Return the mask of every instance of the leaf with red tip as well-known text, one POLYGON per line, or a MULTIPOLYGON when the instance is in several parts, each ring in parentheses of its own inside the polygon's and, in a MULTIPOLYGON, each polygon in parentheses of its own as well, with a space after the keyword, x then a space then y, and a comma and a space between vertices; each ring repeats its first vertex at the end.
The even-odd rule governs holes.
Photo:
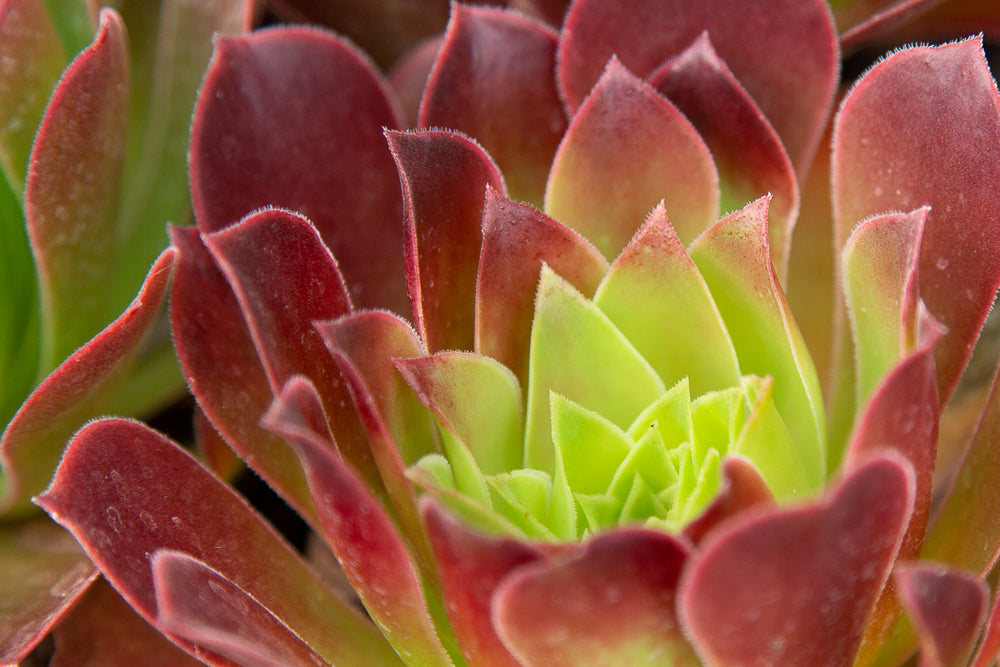
POLYGON ((171 239, 177 254, 177 270, 171 294, 170 311, 174 344, 191 392, 212 424, 236 453, 309 522, 318 525, 313 504, 298 458, 282 439, 260 427, 259 422, 273 400, 270 385, 235 296, 204 245, 196 228, 171 228, 171 239))
POLYGON ((965 366, 1000 283, 1000 220, 995 183, 1000 181, 1000 98, 982 53, 981 39, 976 38, 939 47, 919 47, 897 52, 872 68, 847 96, 837 117, 833 157, 833 188, 836 219, 841 238, 863 218, 889 210, 910 210, 930 205, 921 243, 918 292, 932 314, 949 330, 936 352, 941 402, 947 403, 965 366))
POLYGON ((736 385, 740 382, 740 371, 734 347, 707 285, 678 238, 661 203, 652 212, 613 264, 594 296, 594 301, 658 374, 665 386, 671 387, 684 378, 689 378, 694 396, 736 385))
MULTIPOLYGON (((148 667, 191 667, 204 664, 186 654, 136 613, 102 577, 94 583, 53 632, 55 650, 49 663, 49 667, 78 667, 82 665, 142 665, 148 667)), ((199 655, 204 659, 209 659, 208 655, 199 655)))
POLYGON ((420 130, 412 132, 387 132, 386 137, 397 165, 403 190, 406 247, 407 285, 416 328, 429 352, 445 349, 472 350, 474 342, 475 283, 482 239, 482 213, 487 186, 505 193, 502 176, 490 157, 475 141, 457 132, 436 130, 420 130))
POLYGON ((923 546, 922 557, 942 562, 983 575, 990 571, 1000 555, 1000 482, 997 475, 1000 470, 1000 374, 995 374, 981 416, 972 436, 953 485, 929 530, 923 546))
POLYGON ((769 232, 773 263, 783 283, 786 276, 793 229, 798 213, 799 195, 795 171, 779 137, 754 101, 715 51, 706 32, 702 34, 692 45, 651 74, 648 82, 674 104, 692 123, 709 148, 719 173, 723 211, 731 211, 770 192, 772 199, 769 214, 769 232))
POLYGON ((204 648, 246 667, 323 666, 328 665, 286 625, 245 591, 221 574, 199 560, 177 551, 161 550, 152 555, 151 562, 158 615, 157 622, 165 631, 183 638, 199 648, 204 648))
POLYGON ((48 105, 32 149, 25 193, 25 213, 39 277, 42 309, 41 367, 47 372, 97 332, 110 319, 108 293, 111 288, 116 217, 123 156, 129 82, 125 31, 119 15, 110 9, 101 13, 101 26, 92 44, 75 59, 63 76, 48 105))
POLYGON ((921 665, 928 667, 958 667, 967 663, 986 613, 990 592, 984 582, 965 572, 925 563, 897 564, 894 574, 898 595, 911 620, 917 628, 921 639, 921 665))
POLYGON ((302 459, 316 503, 324 536, 348 579, 370 615, 399 654, 422 665, 451 665, 431 618, 419 570, 406 544, 385 509, 360 478, 335 451, 323 417, 323 408, 313 387, 304 379, 294 378, 286 386, 264 420, 265 425, 287 438, 302 459))
POLYGON ((913 506, 913 474, 907 462, 888 454, 855 467, 822 501, 805 507, 767 511, 735 519, 708 535, 688 568, 679 595, 680 614, 685 627, 703 660, 709 663, 730 665, 779 664, 789 665, 850 664, 859 647, 870 611, 888 578, 913 506))
POLYGON ((446 512, 435 500, 425 500, 420 506, 436 557, 443 595, 450 620, 463 655, 471 665, 489 665, 493 667, 522 667, 502 642, 491 619, 491 605, 495 591, 505 578, 520 567, 545 559, 544 555, 532 545, 512 539, 488 537, 469 529, 446 512))
POLYGON ((17 524, 5 524, 0 531, 0 560, 3 564, 4 575, 0 580, 0 664, 12 664, 22 660, 74 604, 98 575, 98 571, 71 537, 64 530, 43 518, 17 524))
POLYGON ((798 171, 806 169, 819 140, 838 81, 839 63, 837 40, 828 4, 820 0, 757 0, 735 4, 727 0, 703 0, 694 4, 685 0, 576 0, 567 15, 560 41, 558 80, 571 109, 577 107, 599 77, 605 62, 614 53, 638 76, 645 77, 670 57, 680 53, 705 30, 719 53, 773 125, 798 171), (795 53, 795 67, 789 67, 789 53, 795 53), (767 48, 762 50, 760 36, 767 35, 767 48))
POLYGON ((385 82, 367 59, 342 39, 315 29, 283 27, 256 32, 245 37, 219 37, 196 107, 192 128, 190 171, 193 204, 200 228, 208 232, 225 228, 261 206, 281 206, 300 212, 312 220, 342 266, 351 295, 360 306, 389 308, 405 314, 406 300, 401 247, 399 184, 390 154, 385 150, 382 127, 399 127, 402 122, 385 82))
POLYGON ((616 59, 612 57, 597 84, 573 117, 553 162, 545 195, 545 212, 584 235, 609 259, 616 257, 657 203, 662 200, 682 242, 688 243, 716 220, 719 208, 718 176, 710 152, 690 122, 671 104, 631 73, 616 59))
POLYGON ((505 579, 493 598, 493 617, 498 633, 510 650, 528 667, 580 667, 615 664, 642 665, 697 665, 697 659, 682 634, 676 617, 675 591, 690 551, 686 543, 665 533, 644 529, 622 529, 595 537, 585 544, 577 555, 554 561, 524 566, 505 579))
POLYGON ((493 157, 503 174, 511 197, 540 205, 553 156, 567 125, 567 119, 554 81, 556 32, 515 12, 453 4, 451 17, 440 54, 431 74, 421 104, 419 122, 420 127, 446 127, 461 131, 475 138, 493 157))
POLYGON ((63 363, 31 394, 7 427, 0 442, 0 460, 4 468, 3 493, 0 497, 0 508, 6 513, 22 513, 31 507, 27 499, 43 490, 50 481, 68 439, 83 423, 105 411, 108 401, 121 386, 121 382, 145 336, 150 330, 165 299, 172 272, 175 253, 167 249, 151 268, 143 287, 129 308, 102 332, 63 363))
POLYGON ((594 246, 576 232, 528 205, 515 202, 488 187, 483 218, 483 241, 478 270, 475 324, 475 350, 479 353, 496 359, 511 369, 519 380, 523 390, 527 387, 529 341, 539 275, 543 262, 584 294, 592 295, 608 269, 607 262, 594 246))
MULTIPOLYGON (((35 500, 58 522, 71 531, 111 583, 146 620, 155 624, 156 604, 149 555, 161 549, 177 550, 200 560, 232 581, 280 618, 325 659, 346 664, 393 665, 399 662, 378 631, 349 605, 334 594, 243 498, 217 479, 177 445, 139 423, 110 418, 87 425, 72 440, 51 487, 35 500)), ((177 638, 179 644, 191 650, 190 643, 177 638)))
POLYGON ((742 373, 774 377, 775 403, 792 437, 809 480, 815 488, 820 488, 826 477, 824 412, 818 377, 801 335, 797 328, 771 263, 767 234, 768 199, 762 198, 725 218, 702 235, 690 248, 690 255, 707 283, 732 340, 742 373))
POLYGON ((774 497, 761 473, 750 460, 738 455, 729 455, 722 462, 723 483, 716 497, 699 517, 685 526, 682 535, 696 545, 720 523, 753 507, 774 505, 774 497))

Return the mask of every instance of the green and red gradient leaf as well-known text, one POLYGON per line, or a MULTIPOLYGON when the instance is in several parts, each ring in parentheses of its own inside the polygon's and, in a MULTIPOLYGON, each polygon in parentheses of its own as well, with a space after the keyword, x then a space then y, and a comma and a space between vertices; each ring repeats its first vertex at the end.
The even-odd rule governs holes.
POLYGON ((775 499, 764 478, 755 465, 748 459, 738 455, 731 455, 723 459, 721 467, 723 478, 722 486, 717 495, 699 517, 685 526, 682 535, 697 546, 720 523, 754 507, 775 505, 775 499))
POLYGON ((674 231, 661 201, 614 262, 594 296, 594 302, 653 368, 667 387, 671 387, 688 377, 694 396, 734 386, 740 382, 740 371, 735 349, 708 287, 674 231))
POLYGON ((594 244, 608 260, 615 258, 659 201, 663 201, 679 237, 687 244, 717 219, 719 206, 718 175, 710 153, 696 130, 678 109, 626 69, 616 58, 611 58, 594 88, 573 117, 554 159, 545 192, 545 212, 580 233, 594 244))
POLYGON ((513 201, 488 187, 483 215, 483 240, 478 269, 475 324, 475 350, 479 353, 496 359, 512 370, 519 381, 523 391, 527 389, 528 355, 535 296, 542 265, 546 264, 585 295, 592 295, 608 269, 607 262, 594 246, 572 229, 550 218, 531 206, 513 201))
POLYGON ((930 206, 920 247, 919 294, 932 314, 949 330, 936 352, 941 402, 947 403, 965 366, 1000 283, 1000 212, 995 184, 1000 180, 1000 97, 983 55, 980 38, 938 47, 918 47, 895 53, 872 68, 848 94, 837 117, 833 153, 833 193, 838 243, 858 222, 874 214, 930 206))
POLYGON ((326 540, 368 612, 397 652, 408 661, 431 666, 452 664, 437 632, 428 607, 419 570, 407 546, 386 510, 355 471, 337 454, 323 414, 323 407, 313 386, 303 378, 294 378, 288 382, 264 420, 267 426, 287 438, 302 459, 326 540))
POLYGON ((474 137, 494 159, 504 176, 511 197, 541 206, 547 176, 554 155, 568 124, 554 80, 557 35, 555 31, 516 12, 453 4, 451 17, 441 50, 422 98, 418 126, 423 127, 449 127, 474 137))
POLYGON ((986 614, 989 598, 989 590, 983 581, 965 572, 927 563, 901 563, 896 566, 893 575, 900 600, 918 631, 921 649, 921 666, 926 667, 960 667, 967 664, 986 614))
POLYGON ((505 189, 501 173, 489 155, 472 139, 460 133, 446 130, 419 130, 412 132, 387 132, 386 137, 397 166, 403 193, 406 271, 407 286, 416 328, 429 352, 451 349, 472 350, 474 345, 476 280, 482 240, 482 218, 485 194, 488 186, 504 194, 505 189))
POLYGON ((691 46, 656 70, 649 76, 649 83, 675 105, 695 127, 709 148, 719 173, 722 211, 733 211, 748 202, 770 193, 772 197, 769 213, 769 230, 772 261, 783 284, 787 276, 793 229, 799 210, 799 194, 795 171, 779 137, 754 101, 715 51, 707 35, 703 33, 691 46))
POLYGON ((797 328, 771 262, 768 240, 768 199, 762 198, 723 219, 697 239, 690 249, 690 255, 707 283, 734 345, 741 373, 774 377, 775 403, 791 435, 812 486, 819 489, 826 478, 824 411, 818 377, 801 335, 797 328))
POLYGON ((645 77, 670 58, 685 50, 702 32, 707 31, 719 54, 756 102, 776 130, 798 172, 805 171, 820 139, 838 81, 839 65, 837 38, 827 3, 821 0, 755 0, 734 4, 728 0, 704 0, 694 3, 683 0, 577 0, 571 7, 563 26, 559 48, 558 81, 570 109, 575 110, 597 81, 609 57, 614 53, 636 76, 645 77), (788 55, 795 53, 795 67, 790 66, 788 55), (767 35, 767 49, 761 46, 762 35, 767 35))
POLYGON ((111 319, 107 296, 113 282, 115 227, 126 130, 129 80, 125 30, 120 17, 112 9, 101 12, 101 26, 92 44, 79 54, 61 78, 38 129, 31 154, 25 192, 25 212, 31 244, 37 265, 41 295, 41 372, 47 372, 94 335, 111 319))
MULTIPOLYGON (((78 539, 88 555, 117 590, 149 623, 156 624, 156 601, 149 555, 164 548, 190 555, 223 575, 288 624, 314 650, 332 663, 394 665, 399 662, 378 631, 346 602, 338 597, 243 499, 178 446, 144 425, 125 420, 111 419, 91 423, 75 435, 49 489, 35 501, 78 539)), ((191 653, 193 646, 181 638, 171 638, 191 653)))
POLYGON ((491 617, 491 607, 494 593, 507 576, 522 566, 542 560, 546 557, 540 550, 530 544, 512 539, 489 537, 470 529, 447 513, 438 502, 428 499, 421 503, 422 513, 436 558, 443 595, 450 620, 463 655, 472 666, 487 665, 494 667, 522 667, 521 663, 513 657, 498 635, 491 617))
POLYGON ((170 311, 174 344, 190 390, 207 418, 233 450, 313 526, 318 523, 306 480, 297 456, 282 439, 260 427, 259 423, 274 398, 265 371, 238 303, 228 283, 204 245, 197 228, 171 228, 171 239, 177 254, 177 268, 171 294, 170 311))
POLYGON ((492 618, 503 643, 528 667, 581 667, 616 664, 641 665, 698 665, 697 659, 681 631, 674 602, 678 583, 689 556, 690 546, 680 539, 655 530, 628 528, 599 535, 586 542, 577 554, 523 565, 503 579, 492 599, 492 618))
POLYGON ((801 507, 750 512, 723 525, 705 539, 685 573, 679 596, 680 615, 690 638, 707 664, 731 665, 782 664, 791 665, 850 664, 858 650, 868 618, 888 578, 912 510, 914 481, 908 462, 889 454, 858 464, 819 502, 801 507))
POLYGON ((394 250, 402 246, 400 194, 396 171, 382 136, 383 127, 400 128, 402 120, 386 83, 365 56, 344 40, 319 30, 295 27, 264 30, 242 37, 220 37, 194 111, 190 157, 190 175, 194 210, 201 230, 210 232, 225 228, 262 206, 279 206, 299 211, 312 220, 341 265, 353 300, 362 307, 385 307, 404 314, 407 306, 402 255, 394 250))
POLYGON ((53 631, 55 648, 48 667, 78 667, 82 665, 142 665, 150 667, 192 667, 205 664, 189 656, 134 611, 102 577, 94 582, 85 594, 53 631))
POLYGON ((43 518, 24 522, 5 524, 0 532, 0 560, 4 565, 4 576, 0 581, 0 664, 13 664, 23 659, 32 649, 83 595, 99 573, 70 535, 47 519, 43 518))
POLYGON ((133 302, 115 321, 58 367, 28 398, 8 425, 0 443, 0 459, 4 473, 0 510, 9 516, 29 511, 29 497, 42 491, 50 481, 69 438, 86 421, 102 413, 125 377, 140 346, 153 325, 167 294, 176 253, 167 249, 151 268, 145 283, 133 302))
POLYGON ((324 667, 328 665, 284 623, 246 592, 230 580, 201 561, 181 552, 161 550, 153 554, 150 561, 157 604, 157 624, 166 632, 183 638, 200 649, 206 649, 246 667, 294 667, 303 666, 324 667))

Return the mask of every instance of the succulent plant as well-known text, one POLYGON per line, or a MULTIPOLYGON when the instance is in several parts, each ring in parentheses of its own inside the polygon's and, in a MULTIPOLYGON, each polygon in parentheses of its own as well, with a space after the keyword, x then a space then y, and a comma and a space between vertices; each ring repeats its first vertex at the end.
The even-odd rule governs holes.
MULTIPOLYGON (((170 290, 171 337, 197 407, 197 457, 147 425, 115 417, 91 422, 72 438, 50 488, 34 500, 73 535, 103 576, 56 627, 57 651, 132 626, 129 660, 156 652, 165 638, 207 664, 340 665, 895 664, 918 652, 926 664, 991 664, 1000 650, 1000 614, 989 610, 988 576, 1000 551, 996 385, 956 391, 999 286, 1000 99, 978 38, 896 50, 840 94, 840 48, 875 44, 900 21, 962 16, 953 4, 900 3, 851 19, 862 2, 835 7, 847 29, 841 42, 832 8, 819 0, 574 1, 559 29, 515 10, 454 5, 444 37, 403 57, 387 80, 351 42, 318 28, 280 26, 218 40, 194 110, 189 161, 196 227, 171 227, 171 245, 147 277, 135 313, 170 290), (324 579, 228 483, 232 450, 298 512, 334 555, 346 583, 324 579), (401 88, 425 80, 418 110, 404 111, 388 81, 401 88)), ((70 359, 88 384, 104 376, 94 359, 121 355, 119 338, 150 324, 122 318, 70 359)), ((44 384, 34 395, 66 398, 66 389, 44 384)))

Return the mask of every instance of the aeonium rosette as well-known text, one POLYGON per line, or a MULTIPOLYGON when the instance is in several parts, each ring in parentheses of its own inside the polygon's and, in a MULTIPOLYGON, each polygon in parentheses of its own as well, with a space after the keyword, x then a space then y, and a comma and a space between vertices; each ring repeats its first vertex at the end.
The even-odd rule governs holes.
MULTIPOLYGON (((282 28, 219 41, 194 114, 190 173, 198 228, 171 230, 176 263, 171 308, 175 346, 199 406, 199 443, 212 455, 226 442, 325 538, 372 622, 333 592, 223 482, 163 436, 133 421, 101 420, 77 433, 41 506, 73 533, 123 597, 172 641, 211 664, 601 665, 606 664, 839 664, 905 657, 915 646, 949 664, 968 658, 979 632, 988 595, 982 582, 999 548, 988 427, 974 437, 958 484, 929 532, 933 479, 940 406, 953 392, 1000 281, 992 184, 1000 174, 1000 102, 977 40, 900 51, 875 66, 846 97, 833 128, 834 220, 844 246, 841 268, 854 355, 840 361, 850 397, 833 411, 854 430, 829 442, 818 375, 781 286, 800 279, 788 257, 803 179, 823 133, 837 80, 837 43, 828 8, 819 2, 766 2, 768 12, 706 1, 704 14, 682 4, 581 1, 572 4, 560 33, 513 12, 457 6, 422 97, 417 130, 406 131, 387 84, 349 43, 314 29, 282 28), (775 49, 765 54, 749 36, 764 25, 775 49), (958 610, 944 623, 932 613, 941 598, 958 610), (911 563, 924 556, 955 567, 911 563)), ((984 424, 997 407, 989 394, 984 424)))

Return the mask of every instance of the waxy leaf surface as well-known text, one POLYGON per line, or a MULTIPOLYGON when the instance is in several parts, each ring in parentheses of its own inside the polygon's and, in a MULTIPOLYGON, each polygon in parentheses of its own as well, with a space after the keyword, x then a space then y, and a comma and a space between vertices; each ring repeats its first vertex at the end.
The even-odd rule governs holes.
POLYGON ((244 37, 220 37, 199 97, 192 125, 190 176, 194 209, 200 228, 208 233, 229 226, 261 206, 282 206, 307 215, 339 261, 353 299, 359 306, 388 308, 406 314, 406 302, 402 256, 393 250, 402 246, 398 179, 382 135, 382 127, 397 128, 402 122, 385 83, 367 59, 345 41, 324 31, 296 27, 263 30, 244 37))
MULTIPOLYGON (((149 623, 156 623, 156 601, 149 555, 160 549, 171 549, 194 557, 219 572, 297 630, 298 635, 328 661, 352 664, 391 665, 399 663, 375 628, 347 603, 335 595, 257 513, 237 493, 213 476, 181 448, 145 426, 127 420, 111 419, 92 423, 76 434, 49 489, 35 500, 74 535, 115 588, 149 623)), ((191 651, 191 643, 178 639, 179 644, 191 651)))
POLYGON ((676 108, 625 68, 617 59, 612 57, 597 84, 575 114, 554 158, 545 193, 545 212, 581 233, 609 259, 616 257, 658 202, 663 201, 681 242, 688 243, 717 219, 719 200, 718 178, 711 154, 693 126, 676 108))

